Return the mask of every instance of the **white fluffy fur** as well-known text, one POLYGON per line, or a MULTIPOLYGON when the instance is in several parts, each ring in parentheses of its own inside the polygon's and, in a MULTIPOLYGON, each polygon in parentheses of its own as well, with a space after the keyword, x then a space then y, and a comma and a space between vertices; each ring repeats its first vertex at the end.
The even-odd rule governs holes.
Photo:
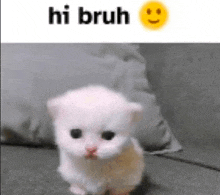
POLYGON ((141 119, 142 111, 142 106, 137 103, 130 102, 123 96, 116 92, 101 86, 89 86, 83 88, 68 92, 61 96, 48 101, 48 110, 54 122, 56 142, 59 148, 60 156, 60 165, 58 170, 64 180, 70 183, 70 191, 76 194, 84 194, 88 193, 97 194, 104 194, 107 189, 113 194, 127 194, 139 184, 141 180, 144 167, 143 152, 138 142, 132 135, 134 132, 135 123, 141 119), (92 147, 97 146, 97 160, 85 159, 86 151, 86 147, 92 147), (115 133, 115 137, 111 140, 106 140, 102 139, 101 135, 104 130, 110 130, 115 133), (70 129, 82 129, 82 137, 77 139, 72 138, 70 135, 70 129))

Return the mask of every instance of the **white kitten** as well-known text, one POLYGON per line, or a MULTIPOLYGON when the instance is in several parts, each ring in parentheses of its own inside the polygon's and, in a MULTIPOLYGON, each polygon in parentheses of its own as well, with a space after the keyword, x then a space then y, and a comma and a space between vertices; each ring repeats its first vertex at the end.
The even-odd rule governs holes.
POLYGON ((48 101, 48 110, 53 120, 55 131, 56 142, 58 146, 60 154, 60 165, 58 170, 64 180, 71 184, 70 191, 76 194, 84 195, 88 193, 97 194, 104 194, 106 190, 110 190, 110 194, 128 194, 132 190, 141 182, 143 169, 144 169, 143 152, 136 139, 132 135, 134 132, 134 123, 141 119, 142 113, 142 107, 140 104, 127 101, 122 95, 104 87, 100 86, 90 86, 68 92, 61 96, 48 101))

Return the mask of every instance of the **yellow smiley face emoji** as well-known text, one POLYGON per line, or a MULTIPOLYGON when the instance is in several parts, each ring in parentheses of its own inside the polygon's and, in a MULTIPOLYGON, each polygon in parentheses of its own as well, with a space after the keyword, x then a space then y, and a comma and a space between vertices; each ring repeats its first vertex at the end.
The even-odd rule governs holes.
POLYGON ((168 13, 166 8, 162 3, 155 1, 150 1, 152 2, 148 2, 141 7, 139 14, 140 19, 142 24, 146 27, 153 30, 156 30, 162 27, 166 22, 168 18, 168 13))

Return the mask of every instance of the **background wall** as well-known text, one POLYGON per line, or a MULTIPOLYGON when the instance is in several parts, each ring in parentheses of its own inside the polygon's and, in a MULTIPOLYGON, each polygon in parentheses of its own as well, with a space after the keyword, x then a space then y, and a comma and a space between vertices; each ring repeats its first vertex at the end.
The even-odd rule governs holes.
POLYGON ((220 44, 141 44, 141 52, 147 61, 147 76, 157 97, 158 104, 161 105, 163 115, 169 122, 175 135, 184 144, 195 144, 201 147, 211 148, 213 147, 220 148, 220 44))

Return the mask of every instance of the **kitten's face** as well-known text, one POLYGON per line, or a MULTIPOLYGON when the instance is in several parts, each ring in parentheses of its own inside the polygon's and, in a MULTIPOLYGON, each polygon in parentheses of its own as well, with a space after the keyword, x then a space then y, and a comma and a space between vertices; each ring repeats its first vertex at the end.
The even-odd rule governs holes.
POLYGON ((57 98, 48 101, 48 110, 54 122, 56 142, 58 146, 75 156, 88 158, 91 159, 105 159, 112 158, 120 154, 131 142, 130 136, 133 123, 138 117, 142 115, 142 106, 136 103, 129 102, 121 95, 103 87, 89 87, 69 92, 57 98))
POLYGON ((90 110, 78 108, 78 109, 75 108, 73 113, 71 110, 63 112, 63 116, 55 122, 56 141, 59 146, 60 147, 66 150, 75 156, 81 157, 85 157, 89 159, 105 159, 112 158, 120 154, 130 143, 131 118, 130 113, 123 110, 113 110, 108 113, 102 111, 98 109, 96 110, 90 110))

